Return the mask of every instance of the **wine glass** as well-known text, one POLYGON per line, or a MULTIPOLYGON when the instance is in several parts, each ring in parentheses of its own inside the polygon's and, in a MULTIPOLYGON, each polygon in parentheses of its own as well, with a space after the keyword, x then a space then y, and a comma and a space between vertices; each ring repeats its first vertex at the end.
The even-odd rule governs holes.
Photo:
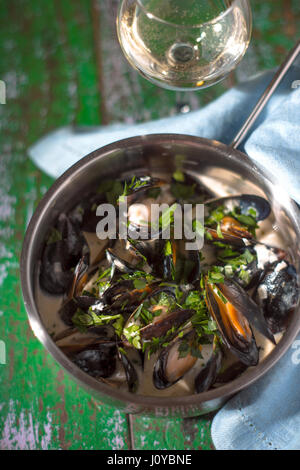
POLYGON ((117 27, 119 40, 124 53, 129 62, 135 68, 146 78, 157 85, 173 90, 195 90, 205 88, 222 80, 235 68, 242 58, 246 51, 250 41, 252 23, 251 8, 248 0, 123 0, 120 5, 117 21, 117 27))

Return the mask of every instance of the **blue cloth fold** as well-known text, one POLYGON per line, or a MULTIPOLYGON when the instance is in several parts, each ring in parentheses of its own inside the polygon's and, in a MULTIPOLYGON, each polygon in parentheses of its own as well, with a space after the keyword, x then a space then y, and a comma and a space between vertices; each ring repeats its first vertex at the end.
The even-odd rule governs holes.
POLYGON ((217 450, 300 450, 300 334, 283 358, 265 375, 251 386, 242 391, 233 398, 218 412, 213 421, 211 430, 214 444, 217 450))
MULTIPOLYGON (((219 98, 204 108, 187 114, 136 125, 115 125, 79 132, 70 127, 62 128, 43 138, 29 149, 29 155, 37 166, 52 176, 57 177, 83 156, 99 147, 124 138, 152 133, 178 133, 199 136, 218 140, 229 144, 249 114, 272 77, 273 72, 268 72, 255 77, 225 93, 219 98)), ((216 416, 212 425, 212 438, 217 449, 300 449, 300 335, 285 356, 265 376, 230 400, 216 416)), ((258 120, 241 149, 245 151, 255 162, 258 167, 267 168, 295 200, 300 204, 300 87, 295 87, 300 79, 299 63, 294 65, 258 120)))

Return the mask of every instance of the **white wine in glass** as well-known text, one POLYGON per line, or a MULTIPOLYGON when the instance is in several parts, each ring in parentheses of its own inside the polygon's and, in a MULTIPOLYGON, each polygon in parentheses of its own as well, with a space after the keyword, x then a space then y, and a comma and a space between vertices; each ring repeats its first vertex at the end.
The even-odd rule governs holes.
POLYGON ((117 23, 118 35, 121 46, 126 57, 132 66, 136 68, 145 78, 162 87, 174 90, 195 90, 211 86, 226 77, 237 65, 244 55, 250 42, 252 21, 250 4, 248 0, 123 0, 120 5, 117 23))

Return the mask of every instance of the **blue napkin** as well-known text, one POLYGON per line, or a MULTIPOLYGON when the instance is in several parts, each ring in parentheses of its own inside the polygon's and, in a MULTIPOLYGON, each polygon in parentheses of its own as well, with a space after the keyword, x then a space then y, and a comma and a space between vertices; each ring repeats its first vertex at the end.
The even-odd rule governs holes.
POLYGON ((300 450, 300 334, 289 350, 273 368, 254 384, 242 391, 229 401, 216 415, 212 424, 212 436, 215 447, 219 450, 300 450))
MULTIPOLYGON (((92 151, 107 144, 128 137, 153 133, 176 133, 194 135, 219 140, 227 144, 231 142, 242 124, 247 118, 261 94, 272 77, 272 72, 267 72, 252 79, 225 93, 219 98, 204 108, 187 114, 136 125, 124 125, 120 124, 78 131, 71 127, 65 127, 48 134, 29 149, 29 155, 37 166, 53 177, 57 177, 82 157, 92 151)), ((274 174, 279 180, 281 185, 288 189, 291 197, 300 202, 300 187, 299 183, 300 167, 300 88, 291 88, 300 78, 300 67, 294 66, 278 91, 273 97, 255 125, 245 145, 241 150, 245 150, 259 166, 274 169, 274 174)))
MULTIPOLYGON (((36 165, 53 177, 57 177, 84 155, 102 146, 123 138, 152 133, 180 133, 216 139, 229 144, 250 112, 272 77, 273 72, 268 72, 255 77, 223 94, 220 98, 200 110, 187 114, 136 125, 115 125, 79 132, 70 127, 62 128, 43 138, 29 149, 29 154, 36 165)), ((254 384, 231 399, 215 417, 212 424, 212 436, 216 449, 300 449, 300 335, 289 351, 270 372, 254 384)), ((300 70, 298 61, 289 73, 253 128, 245 144, 241 147, 255 162, 257 166, 273 171, 274 176, 296 201, 300 204, 300 85, 300 70)))

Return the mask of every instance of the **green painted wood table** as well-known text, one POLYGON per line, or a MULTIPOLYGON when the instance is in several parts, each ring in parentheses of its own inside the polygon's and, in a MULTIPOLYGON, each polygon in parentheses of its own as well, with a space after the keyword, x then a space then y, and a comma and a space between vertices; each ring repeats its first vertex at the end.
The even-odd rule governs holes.
POLYGON ((223 83, 199 93, 176 93, 158 88, 141 78, 127 63, 123 57, 116 38, 115 19, 118 0, 51 0, 1 0, 0 5, 0 79, 6 83, 6 104, 0 104, 0 290, 0 340, 2 359, 6 347, 6 364, 0 364, 0 449, 209 449, 213 448, 210 433, 211 416, 189 419, 152 419, 135 416, 130 418, 119 411, 103 406, 97 407, 91 397, 68 377, 34 337, 29 326, 21 294, 19 275, 19 258, 25 229, 38 202, 54 181, 35 167, 28 158, 26 149, 41 136, 63 124, 92 125, 126 122, 144 121, 177 113, 185 103, 193 110, 209 102, 235 83, 262 69, 270 68, 280 63, 287 50, 292 47, 300 27, 300 0, 253 0, 254 28, 252 43, 241 66, 223 83))

